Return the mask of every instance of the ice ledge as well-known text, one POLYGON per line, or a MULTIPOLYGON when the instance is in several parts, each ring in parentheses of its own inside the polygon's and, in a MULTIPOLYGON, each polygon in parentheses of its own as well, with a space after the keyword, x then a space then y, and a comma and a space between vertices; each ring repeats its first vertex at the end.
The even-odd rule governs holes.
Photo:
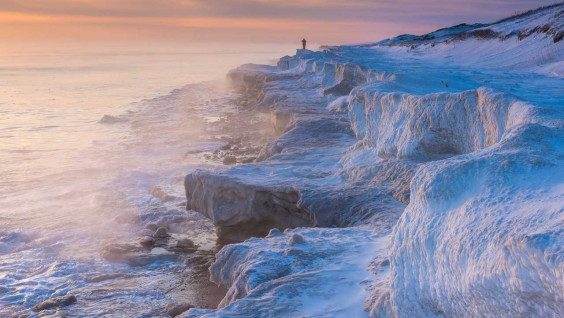
POLYGON ((389 229, 404 207, 404 202, 396 202, 394 197, 381 189, 375 189, 357 180, 352 184, 347 182, 346 174, 340 175, 342 156, 358 141, 354 136, 345 108, 337 112, 327 106, 335 99, 335 94, 347 93, 356 85, 381 77, 379 73, 342 61, 336 56, 323 52, 308 52, 290 58, 295 65, 292 69, 281 70, 249 64, 232 71, 228 75, 236 88, 255 99, 254 110, 271 113, 273 125, 283 134, 277 139, 266 145, 259 155, 255 164, 239 166, 222 172, 198 171, 186 177, 185 184, 188 208, 198 211, 209 217, 217 227, 219 235, 231 239, 240 239, 251 236, 263 236, 272 227, 283 229, 304 226, 347 226, 369 222, 375 214, 382 213, 382 221, 389 229), (331 94, 326 91, 336 87, 341 87, 331 94))
POLYGON ((268 187, 255 184, 248 184, 231 177, 217 175, 212 172, 203 171, 199 170, 185 177, 185 187, 187 191, 187 209, 194 209, 207 216, 218 228, 218 236, 239 240, 252 236, 263 236, 267 234, 269 229, 282 225, 286 228, 313 226, 313 217, 310 212, 298 206, 300 198, 300 193, 290 187, 278 186, 268 187))

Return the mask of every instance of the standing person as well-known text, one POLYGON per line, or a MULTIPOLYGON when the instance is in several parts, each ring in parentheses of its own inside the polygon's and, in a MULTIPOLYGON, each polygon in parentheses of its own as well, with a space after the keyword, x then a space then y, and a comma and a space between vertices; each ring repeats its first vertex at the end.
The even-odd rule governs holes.
POLYGON ((306 42, 307 42, 305 38, 302 40, 303 49, 305 50, 306 48, 306 42))

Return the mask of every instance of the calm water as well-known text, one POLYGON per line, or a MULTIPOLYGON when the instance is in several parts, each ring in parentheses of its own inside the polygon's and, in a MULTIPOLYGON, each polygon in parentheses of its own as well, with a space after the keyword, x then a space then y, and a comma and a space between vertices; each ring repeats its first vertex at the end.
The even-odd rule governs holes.
POLYGON ((191 257, 172 255, 162 249, 152 251, 143 266, 132 266, 118 262, 110 262, 101 257, 101 252, 114 244, 137 241, 157 226, 167 226, 175 239, 190 238, 200 246, 200 261, 213 254, 215 243, 212 226, 196 213, 184 211, 183 176, 199 167, 222 169, 220 164, 204 163, 197 149, 213 149, 222 145, 210 139, 206 132, 224 114, 236 111, 237 94, 229 90, 221 81, 229 69, 246 62, 273 63, 277 57, 293 52, 289 47, 261 46, 246 47, 213 45, 159 49, 111 47, 101 45, 92 48, 20 49, 0 53, 0 318, 18 312, 34 315, 107 316, 160 316, 164 305, 173 301, 187 300, 201 306, 212 306, 216 300, 209 286, 198 287, 190 275, 191 257), (42 300, 68 293, 78 295, 78 303, 60 310, 35 313, 30 308, 42 300), (106 274, 113 274, 112 279, 100 279, 106 274))

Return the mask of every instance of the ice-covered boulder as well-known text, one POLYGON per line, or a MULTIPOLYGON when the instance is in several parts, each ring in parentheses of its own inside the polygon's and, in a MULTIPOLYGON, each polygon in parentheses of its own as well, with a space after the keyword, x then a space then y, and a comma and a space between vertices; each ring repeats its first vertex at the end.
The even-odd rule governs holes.
POLYGON ((254 184, 248 184, 232 178, 218 176, 207 171, 198 171, 186 177, 185 186, 188 192, 188 208, 199 211, 207 216, 218 228, 218 235, 238 239, 256 235, 265 235, 271 228, 278 227, 285 228, 292 227, 309 226, 313 225, 313 217, 308 211, 298 206, 300 195, 296 190, 288 187, 271 187, 254 184))

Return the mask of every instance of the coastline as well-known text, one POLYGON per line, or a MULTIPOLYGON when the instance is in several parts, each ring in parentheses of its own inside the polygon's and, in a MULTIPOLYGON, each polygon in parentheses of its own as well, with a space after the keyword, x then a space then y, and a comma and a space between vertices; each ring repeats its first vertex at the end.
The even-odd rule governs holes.
POLYGON ((263 52, 233 52, 220 46, 208 52, 172 50, 163 55, 147 52, 109 53, 99 55, 65 51, 61 46, 53 56, 39 54, 27 63, 27 55, 14 55, 12 61, 25 61, 4 69, 15 74, 13 82, 6 76, 7 94, 23 92, 8 105, 0 135, 5 141, 4 179, 0 185, 0 317, 82 316, 200 317, 499 317, 564 317, 564 5, 560 3, 519 14, 493 23, 460 24, 423 35, 404 35, 374 43, 321 47, 316 51, 301 49, 274 62, 271 58, 275 45, 263 52), (228 72, 225 81, 193 81, 217 75, 247 59, 263 64, 244 64, 228 72), (173 87, 179 87, 164 95, 158 90, 173 87), (108 79, 115 70, 122 76, 108 79), (124 98, 136 100, 122 106, 124 98))
MULTIPOLYGON (((217 310, 192 309, 181 317, 218 317, 227 315, 314 316, 322 312, 327 316, 342 316, 350 309, 363 307, 362 316, 476 316, 507 312, 517 316, 526 311, 556 316, 564 310, 559 304, 558 282, 562 239, 558 203, 562 197, 560 189, 563 118, 558 94, 561 78, 546 73, 542 63, 553 66, 554 60, 542 61, 527 69, 510 70, 507 65, 483 66, 478 70, 444 57, 452 47, 453 32, 438 47, 430 43, 329 47, 320 52, 298 50, 296 56, 282 58, 276 67, 247 64, 229 73, 232 83, 243 93, 257 100, 253 108, 271 116, 273 128, 284 133, 262 149, 255 163, 239 165, 221 172, 198 170, 186 177, 185 185, 188 207, 208 217, 215 224, 219 236, 243 238, 258 237, 224 247, 210 269, 212 280, 230 289, 217 310), (350 307, 333 301, 348 283, 367 293, 350 307), (511 305, 525 298, 533 284, 539 300, 523 308, 511 305), (353 274, 356 268, 369 269, 361 275, 338 276, 349 268, 353 274), (549 222, 542 225, 534 222, 538 217, 549 222), (306 282, 323 280, 323 286, 306 282), (543 185, 556 187, 544 192, 543 185), (462 298, 471 305, 461 307, 462 298)), ((514 56, 518 50, 503 51, 504 46, 533 46, 553 51, 562 46, 547 36, 472 41, 472 35, 459 39, 486 51, 499 50, 501 58, 528 60, 529 56, 514 56)), ((552 13, 553 7, 525 14, 526 27, 552 13)), ((510 19, 491 26, 499 34, 514 21, 510 19)), ((457 51, 462 62, 466 53, 457 51)))

